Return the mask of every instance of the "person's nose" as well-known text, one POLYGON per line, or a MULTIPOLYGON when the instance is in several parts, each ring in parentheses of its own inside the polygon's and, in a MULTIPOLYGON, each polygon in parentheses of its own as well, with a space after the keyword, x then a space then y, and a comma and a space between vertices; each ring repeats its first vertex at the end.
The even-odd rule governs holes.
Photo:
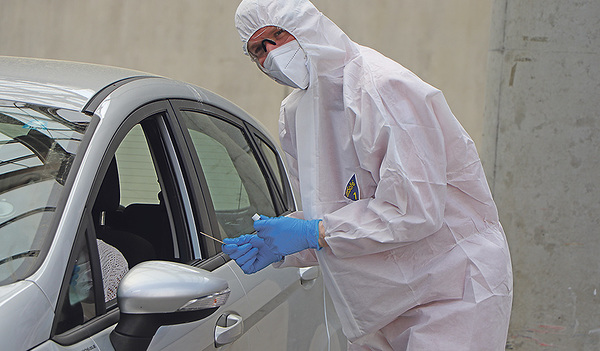
POLYGON ((263 39, 262 44, 265 54, 260 57, 259 60, 260 65, 264 67, 263 64, 266 59, 266 58, 270 51, 274 50, 277 46, 277 44, 275 41, 268 39, 263 39))
POLYGON ((267 54, 276 47, 277 47, 277 45, 275 41, 267 39, 266 38, 263 42, 263 46, 267 54))

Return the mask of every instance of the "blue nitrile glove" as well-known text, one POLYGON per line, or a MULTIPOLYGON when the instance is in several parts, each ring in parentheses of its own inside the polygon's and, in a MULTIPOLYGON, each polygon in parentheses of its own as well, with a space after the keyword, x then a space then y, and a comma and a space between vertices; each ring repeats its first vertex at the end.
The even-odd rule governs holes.
POLYGON ((257 255, 258 249, 252 246, 249 241, 248 235, 244 235, 234 238, 224 238, 224 245, 222 245, 222 252, 228 255, 237 262, 240 267, 244 264, 250 260, 254 260, 256 255, 257 255))
POLYGON ((259 271, 271 264, 282 260, 282 256, 274 254, 268 247, 262 239, 256 235, 251 235, 247 234, 236 238, 224 238, 225 245, 222 246, 222 251, 230 256, 240 267, 246 274, 251 274, 259 271))
POLYGON ((278 217, 270 218, 262 215, 260 219, 254 222, 254 227, 259 237, 263 239, 268 247, 276 254, 284 256, 301 251, 308 248, 319 249, 318 241, 319 235, 319 222, 322 220, 306 220, 287 217, 278 217))

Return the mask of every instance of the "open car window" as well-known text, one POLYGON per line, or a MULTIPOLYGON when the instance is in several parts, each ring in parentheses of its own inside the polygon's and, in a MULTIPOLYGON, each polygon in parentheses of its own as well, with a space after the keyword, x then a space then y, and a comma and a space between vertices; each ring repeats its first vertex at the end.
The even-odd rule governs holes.
POLYGON ((121 280, 130 269, 143 261, 160 260, 186 263, 194 258, 188 219, 193 216, 185 209, 186 189, 176 170, 178 162, 172 148, 172 137, 168 125, 168 103, 156 102, 138 109, 122 126, 113 139, 100 166, 92 195, 83 217, 78 242, 85 235, 90 258, 81 258, 82 248, 75 247, 70 260, 54 331, 54 338, 57 342, 69 345, 101 330, 116 321, 116 293, 121 280))

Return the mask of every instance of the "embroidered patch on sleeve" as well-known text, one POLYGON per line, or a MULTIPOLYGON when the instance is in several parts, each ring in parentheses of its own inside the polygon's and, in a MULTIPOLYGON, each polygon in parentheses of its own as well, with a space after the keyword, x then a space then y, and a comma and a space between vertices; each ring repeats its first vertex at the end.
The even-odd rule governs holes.
POLYGON ((358 186, 356 179, 356 175, 354 174, 346 186, 344 194, 345 197, 353 201, 356 201, 360 199, 359 187, 358 186))

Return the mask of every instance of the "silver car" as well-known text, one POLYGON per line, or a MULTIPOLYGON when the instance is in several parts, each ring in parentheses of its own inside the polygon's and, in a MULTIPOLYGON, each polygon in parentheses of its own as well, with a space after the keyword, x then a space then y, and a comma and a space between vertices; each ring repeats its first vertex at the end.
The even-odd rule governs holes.
POLYGON ((277 269, 270 267, 248 276, 222 252, 218 240, 253 232, 252 216, 257 213, 269 216, 287 215, 297 207, 276 145, 257 121, 227 100, 196 86, 135 71, 86 64, 20 58, 0 57, 0 349, 5 350, 332 350, 345 349, 346 344, 317 267, 277 269))

